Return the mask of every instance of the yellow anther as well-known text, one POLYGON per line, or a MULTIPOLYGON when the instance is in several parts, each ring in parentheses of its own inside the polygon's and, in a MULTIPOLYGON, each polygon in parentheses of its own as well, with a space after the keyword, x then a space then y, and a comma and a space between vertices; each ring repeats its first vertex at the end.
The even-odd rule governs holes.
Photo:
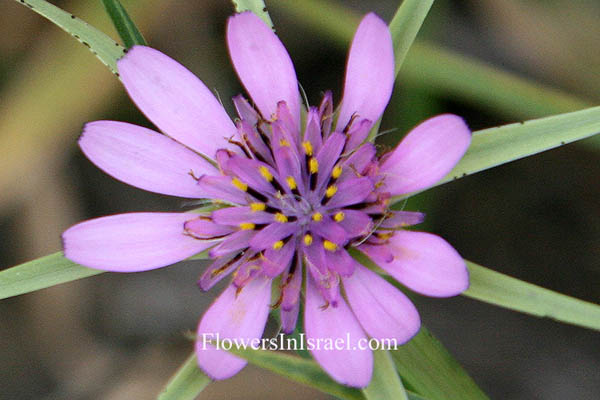
POLYGON ((340 222, 344 220, 345 216, 344 212, 342 212, 340 211, 334 215, 334 220, 338 222, 340 222))
POLYGON ((342 171, 342 167, 338 165, 339 166, 335 166, 331 174, 332 178, 337 179, 341 175, 342 171))
POLYGON ((309 170, 311 174, 314 174, 318 172, 318 166, 319 168, 318 161, 315 159, 317 158, 312 157, 309 161, 309 170))
POLYGON ((273 176, 269 170, 266 166, 260 166, 259 171, 262 176, 269 182, 270 182, 273 180, 273 176))
POLYGON ((303 147, 305 151, 305 154, 310 157, 311 156, 313 155, 313 147, 310 141, 304 141, 302 144, 303 147))
POLYGON ((255 225, 254 223, 247 222, 239 224, 239 227, 243 230, 251 230, 255 229, 255 225))
POLYGON ((333 252, 337 250, 337 245, 334 243, 328 240, 324 240, 323 243, 323 247, 327 250, 333 252))
POLYGON ((377 236, 380 239, 385 240, 389 239, 394 235, 391 233, 378 233, 377 236))
POLYGON ((323 219, 323 215, 319 212, 315 212, 312 216, 312 220, 316 222, 318 222, 322 220, 323 219))
POLYGON ((337 192, 338 189, 336 185, 331 185, 327 188, 326 192, 326 196, 329 198, 333 197, 337 192))
POLYGON ((297 188, 297 184, 294 178, 295 177, 289 176, 286 179, 287 184, 290 189, 293 190, 297 188))
POLYGON ((276 213, 275 215, 275 219, 277 222, 284 223, 288 222, 288 217, 281 213, 276 213))
POLYGON ((239 178, 234 177, 231 182, 237 188, 242 191, 247 191, 248 187, 249 186, 238 179, 239 178))
POLYGON ((285 139, 280 139, 279 144, 280 146, 285 147, 289 147, 290 145, 290 143, 285 139))
POLYGON ((255 203, 250 203, 251 211, 255 212, 259 211, 263 211, 266 209, 266 205, 263 203, 257 202, 253 202, 255 203))
POLYGON ((278 250, 280 249, 284 246, 284 242, 281 240, 274 242, 273 246, 273 249, 278 250))
POLYGON ((305 246, 309 246, 311 245, 313 241, 313 237, 309 234, 305 234, 304 238, 303 238, 305 246))

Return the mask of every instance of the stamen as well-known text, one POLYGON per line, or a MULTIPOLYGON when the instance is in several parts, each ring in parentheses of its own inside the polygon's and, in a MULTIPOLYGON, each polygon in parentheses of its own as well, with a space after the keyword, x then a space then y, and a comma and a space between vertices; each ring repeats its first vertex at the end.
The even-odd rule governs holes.
POLYGON ((273 247, 274 250, 278 250, 282 248, 284 245, 284 241, 280 240, 274 243, 272 247, 273 247))
POLYGON ((312 216, 313 221, 318 222, 322 220, 323 219, 323 215, 319 212, 315 212, 312 216))
POLYGON ((239 178, 234 177, 231 182, 235 187, 244 192, 248 190, 248 185, 238 179, 239 178))
POLYGON ((316 158, 312 157, 309 161, 309 170, 311 174, 316 174, 318 171, 319 166, 317 161, 316 158))
POLYGON ((257 202, 252 202, 254 203, 250 203, 251 211, 254 212, 263 211, 266 209, 266 205, 265 203, 257 202))
POLYGON ((337 250, 337 245, 331 241, 325 240, 323 242, 323 247, 327 250, 333 252, 337 250))
POLYGON ((275 214, 275 219, 277 222, 284 223, 288 222, 288 217, 283 214, 279 212, 275 214))
POLYGON ((312 244, 313 240, 313 239, 312 235, 306 233, 303 239, 306 246, 310 246, 312 244))
POLYGON ((266 166, 260 166, 259 171, 262 176, 269 182, 272 182, 273 178, 273 176, 266 166))
POLYGON ((289 176, 286 179, 287 184, 290 189, 293 190, 297 188, 297 184, 294 178, 295 177, 289 176))
POLYGON ((285 147, 289 147, 290 145, 290 144, 287 140, 283 139, 280 139, 279 144, 280 146, 285 147))
POLYGON ((344 212, 342 212, 340 211, 334 215, 334 219, 336 222, 340 222, 344 220, 345 216, 344 212))
POLYGON ((302 145, 305 151, 305 154, 308 156, 312 156, 313 154, 313 147, 310 141, 306 141, 302 143, 302 145))
POLYGON ((326 192, 326 196, 329 198, 333 197, 337 192, 338 189, 336 185, 331 185, 327 188, 326 192))
POLYGON ((333 179, 338 179, 342 172, 342 167, 338 165, 337 167, 336 165, 331 174, 331 175, 333 179))
POLYGON ((393 233, 376 233, 375 236, 382 240, 386 240, 390 239, 393 235, 393 233))
POLYGON ((247 222, 243 222, 245 223, 240 223, 239 226, 242 230, 254 230, 255 228, 255 224, 253 223, 247 222))

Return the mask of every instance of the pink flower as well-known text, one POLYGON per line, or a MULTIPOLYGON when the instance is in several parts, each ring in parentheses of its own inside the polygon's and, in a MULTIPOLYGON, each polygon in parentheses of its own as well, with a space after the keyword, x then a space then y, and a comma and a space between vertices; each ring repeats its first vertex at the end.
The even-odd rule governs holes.
MULTIPOLYGON (((351 339, 346 350, 313 349, 311 354, 336 381, 356 387, 366 387, 372 375, 372 351, 353 348, 367 337, 407 342, 420 328, 419 314, 405 295, 381 277, 355 261, 346 250, 353 247, 363 252, 399 282, 419 293, 439 297, 453 296, 468 288, 468 274, 464 261, 446 241, 432 234, 401 229, 422 222, 422 213, 389 210, 390 197, 428 188, 446 175, 465 153, 472 135, 462 119, 453 115, 441 115, 428 120, 413 129, 392 152, 377 158, 375 145, 364 141, 374 122, 379 119, 390 98, 394 80, 394 62, 391 36, 385 23, 373 14, 366 15, 358 28, 349 54, 344 91, 336 123, 330 93, 326 93, 320 106, 307 109, 306 123, 301 123, 301 105, 296 76, 290 57, 276 35, 253 13, 241 13, 228 19, 227 40, 233 64, 255 107, 240 96, 233 99, 240 118, 234 124, 208 88, 183 66, 154 49, 136 45, 117 65, 126 90, 140 109, 165 135, 124 122, 98 121, 87 124, 79 143, 87 158, 116 179, 149 191, 188 198, 207 198, 230 205, 209 213, 130 213, 99 218, 75 225, 64 233, 64 252, 69 259, 92 268, 120 272, 136 272, 166 266, 208 249, 214 261, 197 282, 204 291, 233 272, 232 282, 206 312, 198 325, 198 334, 219 334, 220 338, 260 339, 269 313, 273 279, 280 276, 276 306, 280 309, 283 332, 293 332, 298 317, 303 279, 305 283, 304 326, 307 338, 351 339)), ((198 365, 213 379, 227 379, 244 367, 245 361, 213 346, 204 347, 197 341, 198 365)))

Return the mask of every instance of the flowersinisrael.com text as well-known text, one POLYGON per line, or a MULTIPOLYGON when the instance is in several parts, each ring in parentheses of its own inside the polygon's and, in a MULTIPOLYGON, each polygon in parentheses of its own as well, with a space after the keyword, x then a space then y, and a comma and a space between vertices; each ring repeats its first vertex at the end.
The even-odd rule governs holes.
POLYGON ((241 349, 268 350, 283 350, 287 351, 308 350, 377 350, 381 349, 390 350, 396 350, 398 346, 397 340, 394 338, 387 339, 361 338, 357 340, 352 340, 348 332, 345 337, 333 338, 307 338, 304 333, 300 333, 297 337, 286 337, 283 333, 271 338, 221 338, 219 333, 202 333, 199 338, 203 350, 209 345, 213 345, 218 349, 222 349, 228 351, 234 348, 241 349))

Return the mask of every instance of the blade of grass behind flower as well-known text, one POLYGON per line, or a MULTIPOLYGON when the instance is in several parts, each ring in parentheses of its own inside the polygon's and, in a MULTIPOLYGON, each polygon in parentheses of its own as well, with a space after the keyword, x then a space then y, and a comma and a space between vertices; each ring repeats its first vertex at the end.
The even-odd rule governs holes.
POLYGON ((24 5, 51 21, 90 49, 113 73, 117 73, 116 61, 123 56, 125 49, 111 38, 102 32, 73 15, 43 0, 18 0, 19 3, 24 5))
POLYGON ((102 0, 103 3, 114 25, 126 48, 128 49, 135 45, 147 45, 146 41, 139 30, 131 19, 125 9, 119 1, 120 0, 102 0))
POLYGON ((0 271, 0 299, 6 298, 38 290, 63 283, 103 273, 104 271, 96 270, 79 265, 65 258, 62 252, 58 252, 2 271, 0 271))
POLYGON ((390 351, 398 372, 402 376, 408 387, 431 400, 459 399, 464 400, 482 400, 488 398, 475 383, 471 378, 438 340, 434 338, 425 327, 421 326, 419 333, 405 345, 399 346, 397 350, 390 351))
POLYGON ((169 381, 157 398, 159 400, 194 400, 203 389, 211 382, 210 378, 203 373, 198 367, 195 353, 192 353, 177 371, 173 377, 169 381))
MULTIPOLYGON (((280 352, 263 350, 255 350, 251 348, 243 349, 239 349, 234 347, 229 351, 249 361, 249 363, 278 374, 293 381, 303 384, 345 400, 365 400, 366 398, 361 390, 342 385, 336 382, 325 373, 315 361, 280 352)), ((426 399, 408 391, 409 400, 426 400, 426 399)))
POLYGON ((469 261, 466 262, 470 273, 470 287, 462 295, 481 301, 540 317, 550 318, 559 321, 597 330, 600 330, 600 306, 552 291, 517 279, 494 271, 469 261))
POLYGON ((396 371, 392 358, 387 350, 374 350, 374 367, 372 379, 368 386, 362 391, 367 400, 386 400, 390 399, 399 400, 407 400, 408 396, 400 379, 396 371))
POLYGON ((251 11, 255 14, 259 16, 265 23, 273 29, 275 29, 264 2, 263 0, 232 0, 235 7, 236 12, 240 13, 246 11, 251 11))

